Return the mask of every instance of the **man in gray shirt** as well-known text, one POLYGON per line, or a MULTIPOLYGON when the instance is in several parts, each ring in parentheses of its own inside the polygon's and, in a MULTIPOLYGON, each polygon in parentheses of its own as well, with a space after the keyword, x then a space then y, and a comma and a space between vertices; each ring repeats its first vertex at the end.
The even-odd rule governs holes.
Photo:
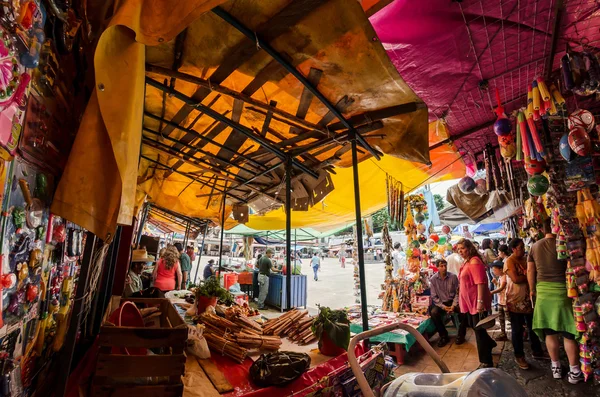
POLYGON ((269 286, 269 278, 271 271, 276 272, 280 272, 274 269, 270 258, 272 257, 273 253, 273 249, 267 249, 265 255, 260 258, 257 264, 259 270, 258 279, 259 288, 258 305, 258 309, 264 309, 264 303, 266 298, 268 294, 269 286))
MULTIPOLYGON (((432 303, 430 310, 431 319, 433 321, 440 336, 438 343, 438 347, 444 347, 449 341, 448 333, 445 327, 446 314, 460 313, 459 304, 458 288, 459 284, 458 277, 454 274, 447 271, 447 262, 441 258, 436 264, 439 272, 432 276, 430 280, 430 287, 432 303)), ((460 325, 457 340, 464 340, 466 333, 466 321, 460 321, 460 325)))

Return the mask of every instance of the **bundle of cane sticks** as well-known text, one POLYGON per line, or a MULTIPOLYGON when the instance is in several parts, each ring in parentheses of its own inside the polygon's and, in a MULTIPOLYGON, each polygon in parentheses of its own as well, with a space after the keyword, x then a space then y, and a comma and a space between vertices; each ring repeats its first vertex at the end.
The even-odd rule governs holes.
POLYGON ((305 344, 310 343, 316 339, 311 330, 312 318, 306 310, 300 311, 294 308, 278 318, 269 320, 263 327, 263 333, 269 335, 288 336, 290 340, 300 344, 305 344))
POLYGON ((204 335, 210 350, 232 358, 235 362, 241 363, 245 360, 248 350, 238 345, 238 344, 218 335, 211 332, 206 332, 205 330, 204 335))
POLYGON ((229 320, 213 314, 204 313, 199 317, 205 326, 205 332, 218 337, 226 341, 233 347, 237 346, 244 349, 278 350, 282 343, 280 336, 265 336, 259 324, 251 320, 240 314, 232 316, 229 320))

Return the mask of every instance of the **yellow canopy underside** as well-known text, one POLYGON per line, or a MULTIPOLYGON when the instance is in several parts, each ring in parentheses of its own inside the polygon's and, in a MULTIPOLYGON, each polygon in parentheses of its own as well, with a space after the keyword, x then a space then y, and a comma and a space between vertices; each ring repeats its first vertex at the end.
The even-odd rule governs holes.
MULTIPOLYGON (((385 156, 379 161, 370 159, 359 164, 359 180, 361 196, 361 208, 363 216, 369 215, 387 205, 386 172, 403 183, 405 192, 409 191, 426 183, 459 178, 465 175, 465 166, 460 156, 447 145, 431 152, 433 163, 431 168, 395 158, 391 156, 385 156)), ((292 228, 311 227, 320 231, 324 231, 355 221, 355 205, 353 183, 353 168, 336 168, 336 175, 332 175, 335 190, 328 195, 323 201, 306 211, 292 211, 292 228)), ((247 226, 253 229, 262 230, 279 230, 285 228, 285 212, 282 207, 263 216, 251 215, 247 226)))
MULTIPOLYGON (((160 115, 158 104, 162 97, 156 89, 144 89, 145 62, 171 67, 174 37, 186 27, 191 38, 184 51, 184 63, 181 70, 208 78, 222 60, 221 45, 235 46, 243 37, 212 14, 202 16, 205 26, 195 23, 202 14, 224 1, 220 0, 121 0, 117 6, 113 19, 99 40, 95 57, 96 86, 85 113, 64 173, 57 189, 52 211, 107 239, 113 234, 117 224, 130 224, 146 195, 156 204, 187 216, 220 221, 221 207, 220 197, 210 201, 196 197, 211 190, 191 182, 186 176, 173 173, 164 178, 165 170, 151 169, 147 160, 139 161, 142 122, 157 130, 157 123, 144 119, 143 109, 160 115)), ((318 88, 335 104, 345 94, 353 101, 344 115, 349 116, 409 102, 422 103, 401 78, 387 57, 357 2, 330 0, 305 18, 290 32, 274 40, 273 45, 284 52, 305 76, 312 66, 325 72, 318 88), (310 34, 316 29, 328 33, 323 38, 310 34)), ((428 155, 426 134, 427 109, 423 107, 415 112, 386 119, 383 128, 377 131, 382 136, 369 140, 371 144, 387 154, 377 165, 370 159, 360 165, 363 214, 373 212, 386 204, 385 171, 410 187, 418 185, 433 175, 432 181, 451 171, 446 177, 462 176, 464 167, 453 150, 447 145, 428 155), (399 157, 424 162, 431 159, 434 167, 414 164, 399 157)), ((307 212, 294 212, 293 227, 308 226, 324 229, 353 220, 352 168, 340 168, 350 166, 348 150, 342 152, 336 166, 336 175, 332 175, 335 191, 307 212)), ((284 0, 270 1, 244 0, 226 3, 222 6, 253 29, 291 2, 284 0)), ((276 83, 269 82, 252 96, 257 100, 276 99, 280 107, 291 113, 295 112, 302 87, 287 74, 276 83)), ((221 85, 239 91, 270 60, 260 51, 242 67, 235 70, 221 85)), ((248 226, 257 229, 282 229, 284 220, 282 209, 260 217, 253 216, 248 226)), ((322 104, 313 99, 305 119, 314 123, 327 112, 322 104)), ((145 146, 141 153, 170 166, 177 160, 145 146)), ((262 119, 244 111, 240 123, 250 126, 260 126, 262 119)), ((183 103, 168 97, 165 118, 171 118, 183 103)), ((178 80, 175 88, 189 95, 193 93, 193 85, 178 80)), ((216 110, 231 109, 232 101, 228 98, 220 98, 216 110)), ((227 129, 214 139, 224 144, 231 132, 227 129)), ((210 123, 205 116, 195 128, 199 131, 210 123)), ((205 150, 216 153, 219 148, 209 145, 205 150)), ((323 160, 336 153, 323 153, 318 160, 323 160)), ((235 222, 228 218, 226 228, 234 226, 235 222)), ((274 129, 285 129, 274 121, 274 129)), ((181 132, 174 132, 172 136, 179 139, 181 132)), ((252 144, 247 140, 240 151, 252 144)), ((226 206, 226 214, 231 213, 231 206, 226 206)), ((185 164, 181 170, 192 172, 185 164)), ((203 103, 215 98, 212 94, 203 103)), ((368 158, 364 150, 361 159, 368 158)))

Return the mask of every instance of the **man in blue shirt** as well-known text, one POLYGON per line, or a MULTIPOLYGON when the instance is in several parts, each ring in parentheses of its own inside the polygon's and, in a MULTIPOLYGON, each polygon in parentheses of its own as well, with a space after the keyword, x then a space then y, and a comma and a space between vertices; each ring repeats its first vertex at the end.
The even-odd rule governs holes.
POLYGON ((209 278, 214 276, 214 271, 212 267, 215 261, 212 259, 210 259, 203 269, 203 278, 204 280, 208 280, 209 278))
POLYGON ((317 281, 318 281, 318 271, 320 267, 320 259, 317 254, 318 253, 314 253, 312 258, 311 261, 311 265, 313 269, 314 275, 314 280, 317 281))
MULTIPOLYGON (((440 336, 438 343, 438 347, 444 347, 449 341, 448 333, 445 327, 446 314, 460 313, 458 289, 459 284, 458 277, 454 274, 447 271, 447 262, 441 258, 436 264, 439 271, 430 278, 430 287, 432 303, 430 310, 430 315, 440 336)), ((464 339, 466 332, 466 322, 462 320, 458 333, 458 340, 464 339)))

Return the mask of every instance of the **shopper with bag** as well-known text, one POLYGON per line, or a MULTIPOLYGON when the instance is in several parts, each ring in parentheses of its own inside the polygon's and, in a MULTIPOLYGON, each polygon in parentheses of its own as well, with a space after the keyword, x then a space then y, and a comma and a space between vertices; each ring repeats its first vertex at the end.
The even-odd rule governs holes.
POLYGON ((511 323, 512 331, 512 341, 516 362, 519 367, 524 370, 529 369, 529 364, 524 356, 524 347, 523 328, 526 324, 529 332, 529 337, 533 353, 533 357, 537 359, 549 359, 548 355, 543 351, 541 343, 538 337, 533 331, 533 306, 530 297, 530 292, 527 280, 527 266, 525 252, 525 247, 523 240, 516 238, 510 242, 509 247, 512 251, 512 255, 506 260, 504 267, 504 271, 507 276, 506 303, 511 323))
MULTIPOLYGON (((479 368, 493 368, 492 349, 497 346, 496 342, 491 338, 483 327, 476 327, 477 323, 486 317, 488 312, 491 312, 491 298, 486 271, 486 267, 480 254, 477 249, 471 241, 466 239, 461 239, 457 244, 457 250, 459 254, 464 260, 459 272, 459 300, 460 310, 470 327, 474 329, 476 340, 478 353, 480 364, 479 368)), ((461 344, 465 341, 457 339, 456 344, 461 344)))

